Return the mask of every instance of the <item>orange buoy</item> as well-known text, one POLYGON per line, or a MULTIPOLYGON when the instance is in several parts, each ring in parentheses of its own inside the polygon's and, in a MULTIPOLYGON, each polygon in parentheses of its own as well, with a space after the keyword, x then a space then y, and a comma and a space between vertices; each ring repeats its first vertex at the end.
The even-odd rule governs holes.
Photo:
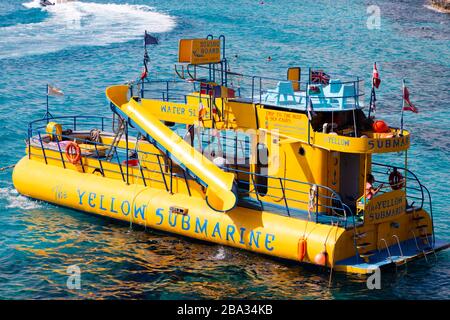
POLYGON ((326 251, 322 251, 315 256, 314 261, 317 265, 325 266, 326 264, 327 253, 326 251))
POLYGON ((306 254, 306 250, 307 244, 306 239, 302 238, 301 238, 298 243, 298 251, 299 261, 303 261, 304 258, 306 254))
POLYGON ((68 143, 65 150, 67 159, 70 163, 75 164, 79 162, 81 158, 81 152, 80 148, 76 142, 71 141, 71 142, 68 143))
POLYGON ((385 121, 381 120, 376 120, 372 125, 374 132, 379 133, 386 133, 390 131, 389 127, 386 123, 385 121))
POLYGON ((404 187, 404 183, 405 181, 403 176, 400 172, 395 169, 394 171, 390 173, 389 178, 389 182, 392 189, 393 190, 398 190, 403 188, 404 187))

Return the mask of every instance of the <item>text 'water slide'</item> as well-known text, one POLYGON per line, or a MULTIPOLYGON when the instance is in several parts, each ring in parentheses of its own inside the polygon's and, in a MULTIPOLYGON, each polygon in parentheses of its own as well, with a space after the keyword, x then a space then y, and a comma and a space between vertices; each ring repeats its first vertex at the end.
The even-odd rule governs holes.
POLYGON ((207 186, 206 200, 210 207, 217 211, 227 211, 233 209, 237 200, 234 188, 234 174, 225 172, 219 168, 207 158, 161 122, 158 118, 154 116, 148 108, 144 108, 140 103, 132 99, 128 101, 127 95, 129 89, 127 85, 117 85, 106 88, 106 95, 109 101, 114 104, 121 116, 131 119, 133 122, 143 134, 147 134, 172 155, 175 160, 191 172, 207 186))

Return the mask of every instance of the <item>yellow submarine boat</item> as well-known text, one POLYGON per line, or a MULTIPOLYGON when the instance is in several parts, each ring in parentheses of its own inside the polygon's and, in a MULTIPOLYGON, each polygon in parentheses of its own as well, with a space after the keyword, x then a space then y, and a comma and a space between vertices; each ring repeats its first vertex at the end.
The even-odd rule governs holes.
POLYGON ((231 72, 225 54, 225 38, 209 36, 204 39, 182 39, 179 45, 179 61, 175 66, 176 80, 149 79, 146 68, 140 79, 132 84, 108 86, 105 93, 113 113, 113 118, 85 116, 46 117, 29 123, 26 155, 16 164, 13 174, 14 187, 23 195, 59 205, 193 238, 305 263, 323 266, 342 272, 367 274, 378 268, 403 265, 412 259, 426 257, 450 245, 435 239, 430 192, 407 167, 407 151, 410 145, 410 132, 389 126, 382 134, 373 130, 373 120, 363 112, 364 82, 358 78, 339 80, 321 72, 309 72, 307 81, 303 81, 301 68, 289 68, 285 79, 245 75, 231 72), (365 191, 369 174, 385 185, 370 200, 365 191), (373 161, 373 154, 392 154, 388 165, 373 161))

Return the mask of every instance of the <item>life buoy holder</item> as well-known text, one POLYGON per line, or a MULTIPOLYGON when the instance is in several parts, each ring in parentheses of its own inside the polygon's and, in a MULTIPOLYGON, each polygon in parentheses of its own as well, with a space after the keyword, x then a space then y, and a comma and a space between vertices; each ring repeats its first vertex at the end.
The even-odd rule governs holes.
POLYGON ((49 136, 51 141, 54 141, 56 137, 57 142, 58 141, 62 141, 62 126, 59 124, 55 122, 49 122, 46 127, 46 131, 49 136))
POLYGON ((71 163, 73 164, 77 164, 81 159, 81 152, 80 148, 76 142, 71 141, 71 142, 68 143, 65 150, 67 160, 71 163))
POLYGON ((395 169, 390 173, 389 178, 389 183, 393 191, 394 190, 398 190, 403 188, 405 183, 403 175, 397 170, 395 169))

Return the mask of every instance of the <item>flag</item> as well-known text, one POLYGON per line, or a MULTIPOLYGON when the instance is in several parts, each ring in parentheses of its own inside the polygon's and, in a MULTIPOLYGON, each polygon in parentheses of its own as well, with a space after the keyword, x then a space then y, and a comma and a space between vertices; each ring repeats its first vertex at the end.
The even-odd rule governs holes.
POLYGON ((213 93, 213 88, 210 84, 201 82, 203 83, 200 83, 200 94, 206 94, 212 96, 214 92, 213 93))
POLYGON ((142 70, 142 72, 140 78, 142 80, 146 78, 147 78, 148 74, 148 71, 146 66, 144 66, 142 70))
POLYGON ((330 76, 321 70, 315 70, 317 71, 311 70, 310 76, 310 80, 312 83, 328 85, 330 80, 330 76))
POLYGON ((47 86, 48 90, 47 95, 50 96, 63 96, 64 94, 61 90, 48 84, 47 86))
POLYGON ((371 116, 375 116, 376 108, 376 103, 377 99, 376 98, 375 87, 372 87, 370 100, 369 111, 369 119, 371 115, 372 112, 374 114, 371 116))
POLYGON ((225 87, 225 86, 216 85, 212 87, 213 93, 214 98, 235 98, 235 92, 233 89, 225 87))
POLYGON ((372 78, 373 82, 373 86, 378 89, 381 82, 381 80, 379 76, 379 73, 377 69, 376 62, 374 63, 373 72, 373 76, 372 78))
POLYGON ((308 108, 307 109, 308 117, 309 121, 312 121, 313 116, 314 116, 317 114, 314 112, 313 105, 311 98, 309 98, 308 108))
POLYGON ((236 97, 235 92, 235 90, 230 88, 228 88, 227 91, 227 98, 234 98, 236 97))
POLYGON ((403 86, 403 102, 404 100, 403 107, 402 111, 411 111, 415 113, 418 113, 418 109, 410 102, 409 96, 409 92, 406 86, 404 84, 403 86))
POLYGON ((144 42, 145 47, 147 45, 153 44, 157 45, 158 44, 158 40, 157 38, 152 36, 145 31, 144 42))
POLYGON ((218 85, 217 85, 213 87, 214 98, 218 98, 222 97, 222 86, 218 85))

